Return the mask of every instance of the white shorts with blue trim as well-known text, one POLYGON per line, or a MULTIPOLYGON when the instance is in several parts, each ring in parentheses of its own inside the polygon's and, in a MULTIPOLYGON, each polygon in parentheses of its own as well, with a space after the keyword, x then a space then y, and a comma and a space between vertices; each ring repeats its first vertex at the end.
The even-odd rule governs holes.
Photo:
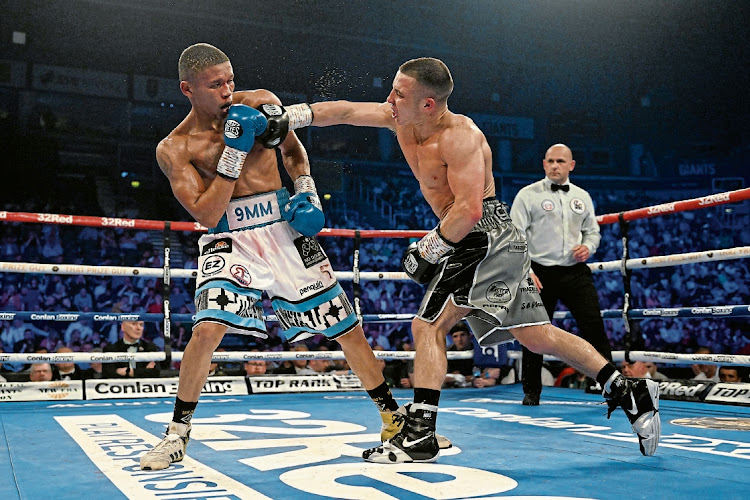
POLYGON ((234 199, 230 203, 220 224, 199 240, 200 257, 195 299, 196 313, 195 325, 205 322, 219 323, 228 327, 228 332, 248 334, 266 338, 266 327, 260 302, 263 291, 268 296, 287 341, 298 341, 320 333, 331 340, 347 333, 358 325, 358 319, 348 298, 336 278, 329 260, 315 238, 301 235, 281 218, 279 207, 288 199, 288 191, 283 190, 234 199))

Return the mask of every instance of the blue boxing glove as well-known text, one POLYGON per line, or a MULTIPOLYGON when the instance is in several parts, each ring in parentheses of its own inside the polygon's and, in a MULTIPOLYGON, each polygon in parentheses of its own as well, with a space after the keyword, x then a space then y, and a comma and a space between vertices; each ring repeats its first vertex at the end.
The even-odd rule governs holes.
POLYGON ((324 227, 325 219, 320 200, 317 194, 314 182, 310 175, 301 175, 295 181, 295 193, 281 209, 282 217, 289 222, 290 226, 300 233, 306 236, 315 236, 324 227))
POLYGON ((455 244, 447 240, 442 234, 439 225, 418 241, 411 244, 407 249, 402 259, 402 267, 410 279, 421 285, 429 283, 436 275, 440 268, 440 262, 452 254, 455 250, 455 244))
POLYGON ((224 129, 224 140, 226 145, 217 165, 217 174, 230 180, 236 180, 240 175, 246 156, 253 146, 255 141, 255 137, 263 133, 267 126, 267 118, 255 108, 240 104, 230 106, 224 129))

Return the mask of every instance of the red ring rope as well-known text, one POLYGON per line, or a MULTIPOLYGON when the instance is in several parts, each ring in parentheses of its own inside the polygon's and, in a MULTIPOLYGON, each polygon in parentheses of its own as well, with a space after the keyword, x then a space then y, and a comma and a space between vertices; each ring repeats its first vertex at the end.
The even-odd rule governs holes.
MULTIPOLYGON (((166 222, 151 220, 55 214, 0 211, 0 221, 70 225, 97 227, 127 228, 149 230, 164 230, 166 222)), ((697 198, 666 203, 627 211, 622 214, 625 221, 649 218, 658 215, 685 211, 742 201, 750 199, 750 187, 734 191, 719 193, 697 198)), ((359 230, 361 238, 420 238, 426 234, 426 230, 359 230)), ((208 230, 197 222, 184 222, 176 221, 170 223, 170 228, 175 231, 202 232, 208 230)), ((355 229, 335 229, 325 228, 317 236, 355 237, 355 229)), ((598 224, 610 224, 618 222, 621 214, 615 213, 597 216, 598 224)))

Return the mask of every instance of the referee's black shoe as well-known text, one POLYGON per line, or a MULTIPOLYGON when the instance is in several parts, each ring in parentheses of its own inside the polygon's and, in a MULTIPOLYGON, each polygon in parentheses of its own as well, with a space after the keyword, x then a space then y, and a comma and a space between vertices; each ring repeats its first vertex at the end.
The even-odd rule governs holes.
POLYGON ((538 393, 529 393, 524 395, 524 398, 522 402, 522 405, 527 406, 538 406, 540 403, 540 394, 538 393))

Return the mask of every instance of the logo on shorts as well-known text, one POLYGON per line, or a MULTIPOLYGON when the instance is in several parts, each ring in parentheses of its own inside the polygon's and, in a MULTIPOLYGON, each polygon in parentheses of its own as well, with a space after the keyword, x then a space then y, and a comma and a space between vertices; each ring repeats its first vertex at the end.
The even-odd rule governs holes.
POLYGON ((202 267, 202 271, 204 275, 212 275, 217 273, 221 271, 225 266, 225 261, 223 257, 217 255, 211 256, 205 259, 202 267))
POLYGON ((555 206, 554 202, 550 199, 546 199, 542 201, 541 206, 545 211, 550 211, 554 210, 555 206))
POLYGON ((252 280, 250 273, 248 269, 241 265, 235 264, 230 267, 230 272, 237 282, 245 286, 249 286, 252 280))
POLYGON ((318 280, 318 281, 312 284, 306 286, 300 289, 299 288, 299 293, 301 297, 302 297, 311 292, 323 289, 324 285, 322 281, 318 280))
POLYGON ((294 243, 304 264, 305 268, 309 268, 327 259, 325 254, 315 238, 304 236, 294 240, 294 243))
POLYGON ((489 286, 486 292, 486 297, 489 302, 494 303, 508 303, 511 299, 511 293, 509 287, 502 281, 496 281, 489 286))
POLYGON ((334 278, 332 271, 330 269, 330 264, 326 264, 319 266, 319 268, 320 272, 326 276, 329 280, 333 280, 334 278))
POLYGON ((524 309, 531 309, 539 307, 543 307, 545 305, 541 302, 537 301, 530 301, 532 302, 528 302, 522 303, 521 307, 522 311, 524 309))
POLYGON ((577 214, 583 214, 583 213, 585 209, 585 205, 583 201, 579 198, 573 198, 570 202, 570 207, 573 212, 577 214))
POLYGON ((240 123, 232 119, 226 120, 225 126, 224 133, 227 138, 234 139, 239 138, 243 133, 243 129, 240 123))
POLYGON ((525 253, 527 250, 527 241, 511 241, 507 250, 511 253, 525 253))
POLYGON ((495 207, 495 216, 498 217, 501 222, 510 222, 511 220, 509 213, 509 207, 504 203, 502 202, 495 207))
POLYGON ((221 238, 215 240, 208 244, 204 246, 202 250, 201 255, 208 255, 216 253, 232 253, 232 240, 229 238, 221 238))

